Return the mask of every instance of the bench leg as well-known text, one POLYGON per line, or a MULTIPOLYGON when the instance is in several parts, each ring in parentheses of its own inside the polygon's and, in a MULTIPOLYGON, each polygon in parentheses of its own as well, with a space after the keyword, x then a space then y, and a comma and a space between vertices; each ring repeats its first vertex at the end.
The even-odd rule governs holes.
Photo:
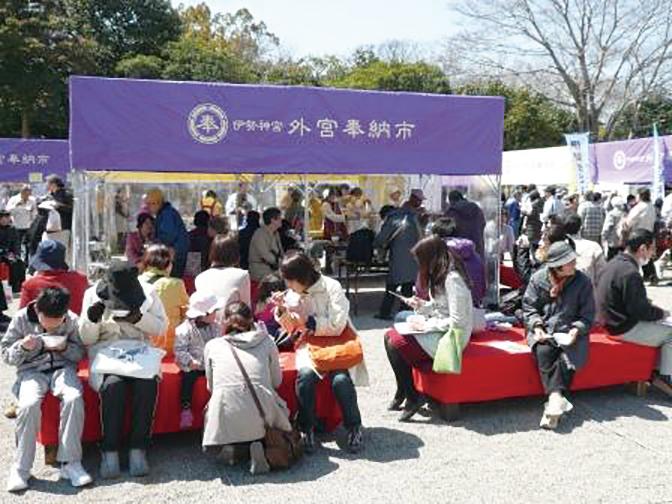
POLYGON ((460 409, 458 404, 453 403, 449 404, 437 403, 438 414, 441 419, 447 422, 455 421, 459 416, 460 409))
POLYGON ((54 467, 58 466, 57 456, 58 450, 58 445, 44 445, 44 455, 45 465, 54 466, 54 467))
POLYGON ((646 397, 648 389, 651 384, 647 381, 638 381, 636 382, 631 382, 626 385, 626 389, 631 393, 639 397, 646 397))

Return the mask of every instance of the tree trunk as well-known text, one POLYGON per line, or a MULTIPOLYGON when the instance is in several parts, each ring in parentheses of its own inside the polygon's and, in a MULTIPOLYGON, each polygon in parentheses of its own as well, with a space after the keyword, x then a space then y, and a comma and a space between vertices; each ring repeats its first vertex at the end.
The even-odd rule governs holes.
POLYGON ((30 137, 30 128, 29 113, 27 108, 23 108, 21 114, 21 137, 25 139, 30 137))

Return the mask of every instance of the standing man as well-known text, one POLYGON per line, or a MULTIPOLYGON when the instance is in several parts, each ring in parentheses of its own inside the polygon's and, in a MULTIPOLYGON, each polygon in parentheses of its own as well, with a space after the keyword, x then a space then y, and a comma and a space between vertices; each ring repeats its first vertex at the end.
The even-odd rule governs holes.
POLYGON ((22 258, 27 265, 29 259, 27 248, 24 243, 26 234, 32 222, 37 215, 37 203, 35 198, 31 195, 32 191, 30 185, 26 184, 21 188, 20 192, 9 199, 6 209, 10 212, 13 220, 14 226, 18 233, 22 251, 22 258))
POLYGON ((386 282, 386 290, 378 314, 374 317, 384 320, 393 320, 392 311, 395 299, 392 293, 400 288, 402 296, 410 298, 413 294, 413 287, 418 271, 417 263, 411 253, 411 249, 423 237, 418 221, 418 216, 409 206, 405 205, 401 208, 394 208, 390 206, 384 206, 380 211, 380 216, 383 221, 381 230, 374 240, 374 247, 389 250, 389 270, 386 282))
POLYGON ((605 210, 602 205, 602 197, 600 193, 590 193, 590 200, 579 208, 578 214, 582 221, 581 234, 582 238, 601 244, 601 234, 606 216, 605 210))
POLYGON ((564 211, 564 206, 561 200, 556 197, 557 189, 552 185, 545 188, 544 193, 544 199, 545 199, 543 211, 541 217, 542 223, 546 224, 549 219, 553 216, 563 217, 564 211))
POLYGON ((508 213, 508 223, 513 230, 516 239, 519 235, 521 219, 521 209, 520 204, 522 195, 520 190, 515 190, 505 203, 505 207, 508 213))
MULTIPOLYGON (((49 194, 48 199, 55 201, 54 209, 59 214, 60 220, 60 239, 65 245, 69 252, 71 245, 71 235, 73 215, 73 195, 66 189, 64 181, 56 175, 50 175, 47 179, 47 190, 49 194)), ((47 232, 49 232, 49 225, 47 225, 47 232)))
POLYGON ((154 188, 147 192, 145 200, 150 213, 155 217, 155 237, 157 241, 173 249, 175 255, 174 258, 171 276, 175 278, 182 278, 186 265, 187 256, 189 249, 189 236, 181 216, 176 209, 172 206, 170 202, 165 201, 164 196, 160 189, 154 188))
MULTIPOLYGON (((639 190, 637 199, 637 203, 629 212, 625 221, 625 226, 627 231, 633 231, 637 229, 645 229, 653 234, 657 216, 655 208, 651 201, 651 194, 649 189, 645 188, 639 190)), ((657 275, 652 255, 651 260, 642 266, 645 281, 657 282, 657 275)))
POLYGON ((465 238, 471 240, 474 244, 477 252, 481 258, 485 258, 484 241, 484 231, 486 223, 483 211, 475 202, 467 200, 460 191, 454 190, 448 194, 449 206, 445 216, 453 218, 457 227, 457 232, 456 237, 465 238))
POLYGON ((226 216, 230 218, 231 229, 237 231, 240 224, 239 213, 245 214, 250 210, 256 210, 258 206, 256 199, 249 192, 249 186, 247 182, 240 181, 238 187, 238 191, 229 195, 225 204, 225 210, 226 216))

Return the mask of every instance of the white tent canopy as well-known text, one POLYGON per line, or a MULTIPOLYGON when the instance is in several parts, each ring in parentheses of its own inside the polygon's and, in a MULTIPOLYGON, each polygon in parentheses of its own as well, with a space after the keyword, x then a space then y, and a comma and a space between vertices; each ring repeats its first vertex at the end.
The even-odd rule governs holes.
POLYGON ((554 147, 503 152, 501 185, 521 185, 534 183, 541 186, 552 185, 570 185, 575 183, 576 179, 575 167, 570 149, 566 146, 554 147))

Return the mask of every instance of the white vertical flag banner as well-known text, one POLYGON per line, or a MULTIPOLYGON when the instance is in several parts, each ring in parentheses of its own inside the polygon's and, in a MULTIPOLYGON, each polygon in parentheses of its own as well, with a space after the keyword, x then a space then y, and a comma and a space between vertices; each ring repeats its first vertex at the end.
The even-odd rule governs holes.
POLYGON ((653 129, 653 163, 652 170, 653 168, 652 187, 652 200, 655 201, 659 198, 663 199, 665 196, 664 164, 661 155, 659 138, 656 124, 654 122, 653 129))
POLYGON ((577 189, 579 193, 584 193, 589 190, 591 182, 590 177, 589 141, 589 133, 579 133, 565 134, 565 138, 574 160, 577 177, 577 189))

